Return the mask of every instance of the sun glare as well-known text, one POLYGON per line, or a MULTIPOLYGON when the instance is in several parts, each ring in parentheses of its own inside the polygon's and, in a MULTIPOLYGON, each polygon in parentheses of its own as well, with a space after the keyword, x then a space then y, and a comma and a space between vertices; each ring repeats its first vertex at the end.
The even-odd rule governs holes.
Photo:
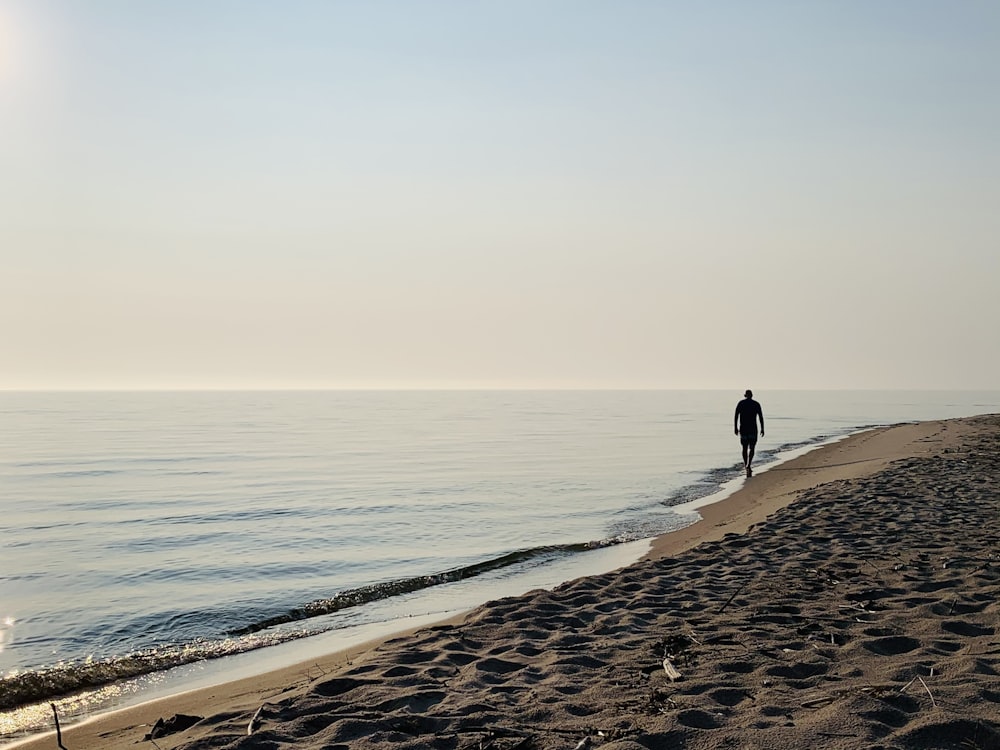
POLYGON ((43 44, 43 40, 50 39, 52 30, 51 17, 44 17, 31 11, 35 9, 5 4, 0 10, 0 86, 8 90, 37 84, 43 61, 50 59, 53 51, 51 44, 43 44))
POLYGON ((15 22, 13 16, 8 9, 0 8, 0 84, 6 84, 14 78, 17 57, 16 42, 18 36, 15 32, 15 22))

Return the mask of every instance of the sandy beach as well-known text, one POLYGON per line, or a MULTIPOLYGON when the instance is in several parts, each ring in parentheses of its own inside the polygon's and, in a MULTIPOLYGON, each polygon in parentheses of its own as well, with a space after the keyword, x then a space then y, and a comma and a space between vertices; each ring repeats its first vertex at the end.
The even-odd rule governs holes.
MULTIPOLYGON (((1000 415, 872 429, 759 473, 731 497, 699 509, 702 521, 656 540, 645 559, 624 569, 489 603, 453 620, 254 678, 125 709, 64 730, 61 739, 68 750, 124 750, 138 744, 165 749, 379 748, 507 749, 601 747, 617 750, 738 748, 742 750, 1000 748, 1000 415), (187 724, 179 717, 199 717, 179 732, 156 722, 187 724)), ((19 745, 30 750, 56 747, 50 734, 19 745)))

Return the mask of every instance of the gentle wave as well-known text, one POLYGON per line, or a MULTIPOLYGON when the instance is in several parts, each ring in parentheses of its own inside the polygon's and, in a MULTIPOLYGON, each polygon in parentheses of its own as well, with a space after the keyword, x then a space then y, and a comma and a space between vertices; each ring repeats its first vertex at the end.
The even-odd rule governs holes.
POLYGON ((30 672, 8 675, 0 679, 0 711, 38 702, 199 661, 228 656, 322 633, 322 628, 260 632, 279 626, 306 620, 448 583, 465 580, 514 565, 541 564, 559 556, 570 555, 623 543, 632 539, 619 537, 599 541, 545 546, 516 551, 491 559, 437 574, 418 576, 350 589, 230 631, 227 638, 220 640, 201 640, 186 644, 153 648, 123 656, 72 664, 62 664, 30 672))
POLYGON ((91 661, 79 664, 62 664, 30 672, 11 674, 0 679, 0 710, 7 710, 38 702, 46 701, 73 693, 203 660, 219 658, 269 646, 313 634, 308 632, 294 633, 273 633, 265 637, 199 642, 181 646, 150 649, 125 656, 91 661))
MULTIPOLYGON (((628 542, 662 533, 664 528, 642 527, 618 530, 614 537, 593 541, 542 546, 518 550, 490 559, 438 573, 404 578, 348 589, 328 598, 319 599, 227 631, 227 638, 217 640, 203 639, 186 644, 158 646, 126 655, 78 663, 62 664, 29 672, 11 674, 0 679, 0 711, 39 702, 200 661, 220 658, 318 634, 324 628, 308 628, 263 632, 279 626, 300 622, 445 584, 469 579, 491 572, 518 565, 540 565, 555 558, 628 542)), ((708 472, 660 502, 667 507, 713 494, 732 475, 732 469, 727 467, 708 472)), ((779 453, 827 439, 820 437, 760 453, 763 463, 779 453)))
POLYGON ((583 543, 552 545, 517 551, 489 560, 437 574, 418 576, 350 589, 332 597, 313 601, 303 606, 231 631, 229 635, 238 636, 256 632, 279 625, 334 613, 346 609, 443 584, 467 579, 509 566, 548 559, 556 555, 582 552, 621 543, 628 540, 621 538, 583 543))

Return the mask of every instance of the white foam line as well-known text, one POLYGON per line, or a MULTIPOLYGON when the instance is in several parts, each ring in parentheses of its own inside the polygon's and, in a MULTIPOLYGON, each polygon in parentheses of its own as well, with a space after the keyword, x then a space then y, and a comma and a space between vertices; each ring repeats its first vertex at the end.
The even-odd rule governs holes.
MULTIPOLYGON (((724 483, 719 491, 712 494, 671 507, 674 512, 684 515, 689 514, 699 515, 696 509, 725 500, 745 485, 747 481, 746 477, 741 475, 724 483)), ((810 444, 782 452, 776 455, 774 460, 755 469, 755 476, 815 450, 841 441, 855 434, 866 431, 873 428, 864 429, 829 438, 820 442, 810 444)))

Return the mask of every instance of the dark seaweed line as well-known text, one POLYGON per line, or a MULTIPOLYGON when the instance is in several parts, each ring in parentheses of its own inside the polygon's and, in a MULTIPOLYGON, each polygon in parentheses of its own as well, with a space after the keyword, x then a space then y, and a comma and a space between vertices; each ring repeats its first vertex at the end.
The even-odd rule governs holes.
MULTIPOLYGON (((82 664, 73 664, 0 677, 0 710, 7 710, 33 703, 54 699, 84 690, 98 688, 120 681, 196 662, 235 654, 315 634, 316 631, 280 633, 266 642, 239 642, 231 644, 222 653, 211 647, 192 647, 167 652, 149 651, 82 664)), ((574 553, 617 544, 618 540, 547 546, 517 551, 489 560, 438 574, 421 576, 352 589, 327 599, 312 602, 302 607, 230 632, 229 636, 244 636, 280 624, 295 622, 446 583, 466 579, 522 562, 549 555, 574 553)))
POLYGON ((360 587, 341 592, 330 598, 317 600, 279 615, 268 618, 228 632, 232 636, 246 635, 279 625, 334 613, 346 609, 433 587, 438 585, 472 578, 486 573, 540 557, 562 553, 575 553, 618 544, 620 540, 610 539, 602 541, 544 546, 516 551, 488 560, 441 573, 419 576, 360 587))
POLYGON ((6 710, 41 701, 60 697, 83 690, 104 686, 118 681, 168 669, 204 659, 206 655, 193 651, 187 654, 163 654, 147 653, 114 658, 103 661, 66 667, 57 667, 7 676, 0 679, 0 710, 6 710))

